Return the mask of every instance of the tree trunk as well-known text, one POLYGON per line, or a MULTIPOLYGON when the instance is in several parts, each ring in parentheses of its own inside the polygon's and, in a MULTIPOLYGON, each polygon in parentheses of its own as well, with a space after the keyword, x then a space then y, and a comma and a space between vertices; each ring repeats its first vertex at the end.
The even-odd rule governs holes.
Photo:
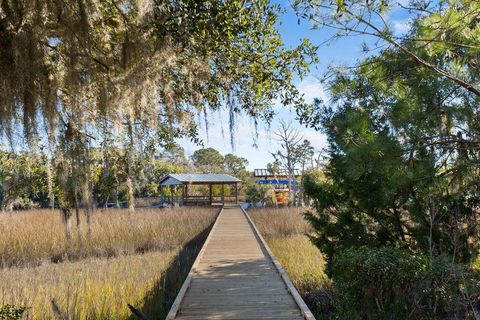
POLYGON ((72 236, 71 227, 71 212, 69 208, 62 208, 63 217, 65 225, 65 235, 68 243, 70 243, 72 236))
POLYGON ((432 202, 429 209, 429 257, 431 262, 433 259, 433 252, 435 244, 434 245, 433 235, 433 231, 435 222, 436 214, 436 207, 435 203, 432 202))
POLYGON ((80 203, 78 193, 76 189, 75 191, 74 197, 75 202, 75 206, 76 222, 76 228, 79 239, 80 241, 82 237, 81 231, 81 227, 80 208, 80 203))
POLYGON ((87 205, 85 215, 86 213, 87 230, 87 234, 90 238, 91 234, 91 219, 92 209, 91 205, 87 205))
POLYGON ((89 151, 87 148, 86 158, 83 164, 83 166, 85 177, 83 181, 82 192, 82 201, 85 208, 85 212, 87 227, 87 235, 90 236, 91 234, 91 214, 93 210, 92 192, 92 188, 90 182, 91 178, 90 171, 90 158, 89 151))
POLYGON ((304 183, 305 167, 305 161, 303 161, 302 164, 301 179, 299 187, 299 194, 298 205, 299 207, 303 207, 304 205, 304 191, 303 187, 304 183))
POLYGON ((293 195, 293 200, 292 202, 294 207, 295 205, 295 196, 294 191, 292 196, 292 188, 293 190, 292 185, 292 175, 290 167, 288 170, 289 172, 289 182, 288 186, 289 192, 289 198, 288 196, 289 201, 288 205, 290 206, 290 201, 292 198, 293 195))
POLYGON ((129 213, 134 213, 135 207, 134 200, 135 202, 134 196, 132 179, 129 175, 127 178, 128 200, 128 207, 129 213))
POLYGON ((91 190, 89 187, 88 191, 89 191, 87 195, 86 196, 86 201, 85 212, 87 227, 87 236, 90 237, 91 235, 91 216, 93 212, 94 206, 92 196, 90 190, 91 190))
POLYGON ((53 210, 55 206, 55 198, 53 184, 53 180, 51 164, 51 160, 47 159, 46 168, 47 179, 47 183, 49 202, 49 207, 53 210))
MULTIPOLYGON (((117 179, 116 184, 114 196, 114 200, 115 206, 116 208, 120 208, 119 200, 118 193, 119 195, 118 185, 118 181, 117 179)), ((108 204, 107 205, 108 207, 108 204)))
POLYGON ((129 120, 128 127, 129 143, 127 153, 128 151, 127 158, 127 178, 128 200, 128 207, 129 213, 134 213, 135 207, 134 198, 133 181, 132 177, 133 171, 132 166, 133 168, 133 151, 134 145, 133 130, 133 126, 131 122, 129 120))

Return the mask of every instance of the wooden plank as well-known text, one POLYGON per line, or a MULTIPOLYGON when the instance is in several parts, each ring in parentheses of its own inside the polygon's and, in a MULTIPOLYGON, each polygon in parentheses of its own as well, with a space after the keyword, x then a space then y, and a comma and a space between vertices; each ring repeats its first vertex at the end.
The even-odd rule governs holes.
POLYGON ((185 294, 189 287, 191 283, 194 274, 199 264, 203 254, 207 246, 216 227, 220 217, 223 211, 223 207, 219 213, 209 234, 195 260, 188 275, 181 288, 165 319, 166 320, 174 320, 185 294))
POLYGON ((260 241, 262 245, 267 252, 270 258, 280 274, 287 287, 289 291, 292 295, 302 312, 304 319, 309 320, 316 320, 313 314, 303 300, 286 273, 282 267, 269 248, 265 241, 261 235, 258 231, 256 227, 246 211, 242 208, 241 208, 255 232, 256 235, 260 241))
POLYGON ((184 284, 166 319, 279 319, 311 319, 295 298, 289 283, 284 279, 282 273, 275 264, 275 260, 264 243, 247 214, 238 207, 224 207, 218 217, 208 237, 187 278, 188 284, 184 284))

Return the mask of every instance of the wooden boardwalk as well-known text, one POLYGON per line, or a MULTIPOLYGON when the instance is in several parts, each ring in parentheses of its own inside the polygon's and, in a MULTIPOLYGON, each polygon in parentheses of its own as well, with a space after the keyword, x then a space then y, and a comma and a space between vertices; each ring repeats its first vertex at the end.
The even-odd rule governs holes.
POLYGON ((295 289, 278 262, 273 256, 247 214, 239 207, 225 207, 220 213, 182 288, 179 293, 166 319, 279 319, 307 319, 311 320, 315 319, 295 289))

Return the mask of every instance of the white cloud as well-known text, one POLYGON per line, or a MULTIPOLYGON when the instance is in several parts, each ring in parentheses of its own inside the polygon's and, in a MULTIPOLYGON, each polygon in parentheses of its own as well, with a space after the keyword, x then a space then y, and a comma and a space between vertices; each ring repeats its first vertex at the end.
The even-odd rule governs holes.
POLYGON ((411 19, 405 19, 403 20, 394 20, 392 23, 393 31, 395 35, 400 36, 398 35, 403 35, 410 31, 411 27, 412 27, 412 23, 411 19))
POLYGON ((312 76, 308 76, 300 82, 297 86, 298 90, 304 95, 306 102, 311 103, 316 97, 325 101, 328 100, 328 95, 325 90, 323 84, 316 78, 312 76))

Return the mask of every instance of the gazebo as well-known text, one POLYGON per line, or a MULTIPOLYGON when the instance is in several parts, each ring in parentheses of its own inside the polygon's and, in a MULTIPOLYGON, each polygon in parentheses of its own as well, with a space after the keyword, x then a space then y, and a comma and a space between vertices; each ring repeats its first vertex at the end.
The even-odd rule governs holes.
POLYGON ((213 186, 217 185, 221 186, 220 204, 225 204, 225 185, 234 186, 234 202, 238 204, 238 184, 242 181, 227 174, 205 173, 207 174, 187 173, 182 174, 168 174, 160 180, 161 203, 164 204, 169 203, 173 204, 177 203, 181 205, 210 205, 217 203, 213 193, 213 186), (191 194, 192 187, 201 185, 208 186, 208 195, 191 194), (177 194, 181 192, 181 196, 177 194))

